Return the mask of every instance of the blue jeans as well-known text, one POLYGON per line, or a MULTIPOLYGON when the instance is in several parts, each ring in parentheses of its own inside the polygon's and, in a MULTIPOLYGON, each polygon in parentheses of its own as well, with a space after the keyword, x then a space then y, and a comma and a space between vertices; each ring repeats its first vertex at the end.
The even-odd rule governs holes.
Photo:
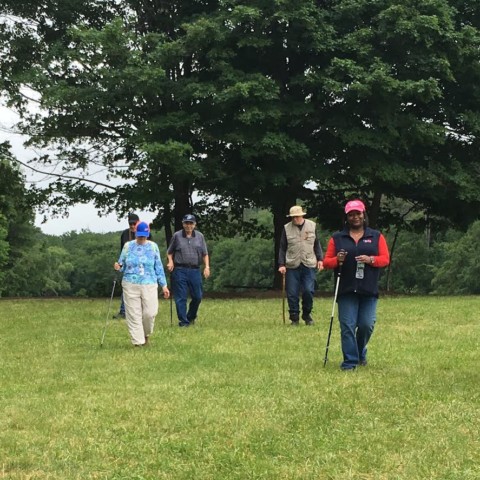
POLYGON ((378 299, 372 296, 364 296, 353 293, 338 296, 338 308, 341 331, 341 341, 343 356, 343 362, 340 368, 345 369, 355 368, 362 361, 366 361, 367 349, 367 345, 373 332, 376 319, 376 307, 378 299))
POLYGON ((203 296, 203 291, 201 273, 200 269, 192 269, 180 267, 175 267, 172 273, 172 286, 176 308, 177 315, 179 322, 179 326, 187 326, 194 322, 197 317, 197 312, 203 296), (187 299, 189 292, 191 297, 191 301, 187 313, 187 299))
POLYGON ((302 315, 308 315, 311 313, 313 306, 313 298, 315 282, 315 268, 310 268, 301 264, 300 266, 294 269, 287 268, 286 273, 286 291, 290 317, 298 317, 300 312, 299 305, 299 296, 302 291, 302 315))

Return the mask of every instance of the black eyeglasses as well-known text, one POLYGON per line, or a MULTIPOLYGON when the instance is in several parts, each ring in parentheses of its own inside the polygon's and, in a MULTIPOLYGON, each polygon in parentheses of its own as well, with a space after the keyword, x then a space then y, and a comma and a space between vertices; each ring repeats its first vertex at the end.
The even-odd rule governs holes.
POLYGON ((129 222, 129 224, 130 226, 135 225, 136 225, 137 222, 133 221, 135 222, 129 222))

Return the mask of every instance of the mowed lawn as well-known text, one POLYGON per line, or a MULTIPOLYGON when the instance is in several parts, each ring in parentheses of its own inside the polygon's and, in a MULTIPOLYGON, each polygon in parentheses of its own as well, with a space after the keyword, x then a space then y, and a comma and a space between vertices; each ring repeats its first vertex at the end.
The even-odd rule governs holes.
POLYGON ((204 300, 197 325, 189 330, 170 326, 170 302, 162 300, 154 336, 147 348, 132 348, 124 321, 110 321, 102 349, 99 345, 107 314, 109 300, 0 300, 0 479, 270 479, 406 479, 476 480, 480 478, 480 297, 389 298, 380 299, 376 329, 370 345, 369 366, 342 373, 338 323, 335 319, 327 367, 323 365, 332 298, 315 299, 315 327, 291 327, 282 323, 281 299, 204 300))

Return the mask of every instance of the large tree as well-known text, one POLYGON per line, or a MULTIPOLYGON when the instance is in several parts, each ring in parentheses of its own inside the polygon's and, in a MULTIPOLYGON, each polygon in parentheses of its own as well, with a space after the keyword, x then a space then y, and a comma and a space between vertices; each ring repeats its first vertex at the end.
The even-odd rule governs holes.
MULTIPOLYGON (((308 198, 311 194, 308 184, 324 167, 329 147, 320 127, 325 123, 322 110, 315 108, 312 98, 316 91, 308 72, 314 67, 326 64, 332 44, 332 31, 326 20, 325 10, 318 7, 317 1, 301 0, 296 2, 260 1, 227 1, 213 20, 222 34, 219 39, 225 61, 216 63, 216 69, 221 73, 214 83, 216 89, 214 105, 217 116, 204 129, 209 142, 218 173, 204 184, 204 190, 228 200, 228 205, 233 209, 252 205, 269 209, 273 213, 274 231, 274 254, 277 258, 280 235, 289 209, 300 198, 308 198)), ((326 94, 317 94, 323 99, 326 94)))
POLYGON ((323 75, 325 79, 324 87, 330 92, 328 105, 318 104, 328 118, 327 127, 337 140, 328 179, 341 187, 340 196, 346 191, 363 197, 368 201, 371 221, 375 225, 384 225, 392 221, 387 202, 395 197, 409 201, 413 208, 440 215, 457 223, 467 223, 478 215, 480 190, 478 181, 479 165, 477 157, 480 101, 480 37, 478 29, 478 7, 458 10, 453 6, 458 2, 405 0, 399 1, 340 0, 329 2, 329 22, 335 29, 335 54, 323 75))
POLYGON ((478 215, 479 195, 476 130, 479 94, 479 35, 473 21, 477 16, 472 9, 458 12, 449 1, 342 0, 319 2, 237 1, 224 2, 225 8, 215 19, 224 35, 219 37, 226 57, 217 86, 215 110, 220 116, 205 129, 219 142, 221 161, 214 157, 220 173, 212 179, 212 192, 222 192, 232 208, 252 204, 269 208, 274 214, 276 248, 288 208, 298 200, 308 203, 310 213, 332 228, 339 226, 339 208, 346 196, 361 196, 368 205, 372 226, 402 225, 406 213, 390 208, 392 198, 408 201, 408 209, 426 212, 426 218, 439 214, 455 223, 467 223, 478 215))
POLYGON ((149 209, 158 212, 158 226, 164 225, 169 239, 171 232, 172 209, 177 229, 183 215, 192 208, 191 199, 196 179, 203 176, 201 160, 204 155, 199 111, 203 108, 195 85, 206 80, 193 55, 198 45, 184 40, 185 32, 184 25, 200 14, 216 8, 217 1, 166 2, 130 1, 102 3, 84 0, 76 2, 1 2, 2 10, 18 17, 7 17, 2 26, 2 43, 6 55, 2 67, 3 87, 9 94, 9 102, 21 112, 23 121, 20 127, 36 146, 53 148, 54 152, 39 159, 45 166, 54 163, 57 180, 40 193, 49 207, 59 209, 72 203, 92 200, 99 209, 121 213, 133 208, 149 209), (31 111, 32 96, 39 108, 31 111), (99 172, 104 172, 105 181, 99 180, 99 172))
POLYGON ((172 213, 179 228, 182 214, 192 207, 192 193, 197 190, 216 202, 206 206, 223 220, 251 205, 270 208, 274 215, 275 255, 288 208, 299 200, 310 204, 310 211, 326 221, 325 206, 339 208, 346 195, 360 195, 367 201, 374 225, 388 220, 385 199, 400 197, 418 208, 445 215, 457 222, 470 220, 478 207, 478 185, 472 172, 478 174, 479 51, 478 8, 474 3, 442 0, 302 0, 287 2, 277 0, 169 1, 55 1, 0 1, 3 10, 18 17, 7 17, 0 32, 5 61, 1 63, 3 88, 24 117, 23 129, 36 145, 56 147, 55 156, 66 170, 45 194, 68 202, 94 200, 98 207, 122 213, 135 206, 159 211, 157 226, 165 226, 169 239, 172 213), (92 188, 88 181, 93 167, 105 171, 108 186, 92 188), (26 108, 25 87, 33 91, 41 109, 33 114, 26 108), (452 192, 469 208, 461 210, 452 192))
MULTIPOLYGON (((33 225, 34 217, 34 211, 27 190, 24 177, 10 151, 9 143, 2 143, 0 147, 0 264, 0 295, 4 292, 9 292, 10 284, 15 282, 18 275, 17 265, 21 257, 27 256, 30 248, 34 242, 34 237, 37 230, 33 225)), ((30 270, 33 264, 30 263, 30 270)))

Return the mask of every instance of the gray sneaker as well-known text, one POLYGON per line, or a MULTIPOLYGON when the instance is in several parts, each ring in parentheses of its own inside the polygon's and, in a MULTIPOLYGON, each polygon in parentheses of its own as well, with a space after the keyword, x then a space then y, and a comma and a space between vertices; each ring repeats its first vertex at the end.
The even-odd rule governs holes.
POLYGON ((302 318, 307 326, 311 326, 314 325, 314 322, 310 314, 302 314, 302 318))
POLYGON ((291 326, 298 326, 299 324, 299 314, 297 313, 290 313, 289 318, 291 321, 291 326))

